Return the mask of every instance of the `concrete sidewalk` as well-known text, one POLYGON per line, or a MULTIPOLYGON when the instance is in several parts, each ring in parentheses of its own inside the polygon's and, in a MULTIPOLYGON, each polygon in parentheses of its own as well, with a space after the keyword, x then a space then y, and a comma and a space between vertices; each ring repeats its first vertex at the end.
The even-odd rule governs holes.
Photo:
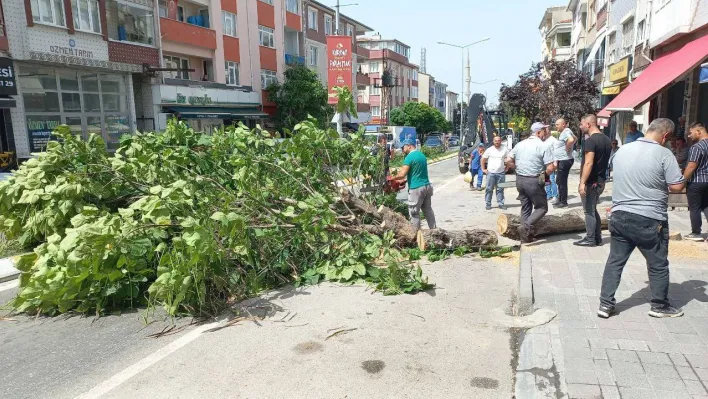
MULTIPOLYGON (((619 313, 607 320, 596 317, 602 274, 610 248, 608 232, 603 231, 605 246, 590 249, 572 246, 572 241, 581 238, 582 234, 562 236, 523 246, 521 260, 532 270, 534 307, 554 310, 559 314, 551 323, 528 330, 521 345, 516 376, 516 398, 658 398, 708 398, 708 244, 683 241, 670 241, 670 297, 674 305, 684 308, 685 317, 673 319, 656 319, 648 316, 650 294, 645 260, 636 250, 625 268, 617 296, 619 313)), ((671 211, 670 230, 687 233, 689 224, 687 211, 671 211)))

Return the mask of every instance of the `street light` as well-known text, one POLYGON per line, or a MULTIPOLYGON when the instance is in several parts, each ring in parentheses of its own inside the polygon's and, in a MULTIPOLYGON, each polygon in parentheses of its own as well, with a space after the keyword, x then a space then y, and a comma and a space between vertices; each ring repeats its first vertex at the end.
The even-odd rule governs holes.
MULTIPOLYGON (((460 103, 460 140, 464 139, 463 129, 464 113, 464 108, 462 105, 465 99, 464 83, 465 79, 465 69, 464 54, 464 50, 476 44, 490 40, 491 38, 487 37, 482 39, 466 45, 458 45, 439 41, 438 44, 443 45, 459 48, 461 51, 462 57, 462 83, 461 90, 463 99, 460 103)), ((468 95, 471 93, 467 93, 468 95)))

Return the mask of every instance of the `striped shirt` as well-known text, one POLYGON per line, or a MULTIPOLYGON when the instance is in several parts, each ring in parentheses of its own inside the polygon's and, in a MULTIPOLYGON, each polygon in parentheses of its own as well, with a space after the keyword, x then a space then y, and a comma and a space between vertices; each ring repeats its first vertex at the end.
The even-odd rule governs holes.
POLYGON ((690 181, 692 183, 708 183, 708 139, 703 139, 691 146, 689 153, 688 161, 696 163, 698 166, 690 181))

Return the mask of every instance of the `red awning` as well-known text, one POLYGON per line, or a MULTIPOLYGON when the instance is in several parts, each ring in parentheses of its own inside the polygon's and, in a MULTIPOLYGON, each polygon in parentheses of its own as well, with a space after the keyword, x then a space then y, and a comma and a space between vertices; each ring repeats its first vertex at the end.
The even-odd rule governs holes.
POLYGON ((675 52, 663 56, 653 62, 625 89, 602 110, 597 115, 601 117, 609 117, 613 111, 631 111, 645 103, 688 71, 693 69, 702 63, 704 59, 708 57, 708 35, 690 42, 675 52))

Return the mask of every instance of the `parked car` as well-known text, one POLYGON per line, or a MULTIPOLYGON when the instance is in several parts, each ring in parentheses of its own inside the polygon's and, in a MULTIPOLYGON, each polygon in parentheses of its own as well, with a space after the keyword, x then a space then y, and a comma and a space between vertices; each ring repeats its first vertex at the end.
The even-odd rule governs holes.
POLYGON ((425 147, 436 148, 441 147, 444 145, 440 136, 431 136, 426 139, 426 140, 424 144, 425 147))
POLYGON ((459 138, 456 136, 451 136, 449 139, 449 144, 452 148, 453 147, 459 146, 460 142, 459 138))

